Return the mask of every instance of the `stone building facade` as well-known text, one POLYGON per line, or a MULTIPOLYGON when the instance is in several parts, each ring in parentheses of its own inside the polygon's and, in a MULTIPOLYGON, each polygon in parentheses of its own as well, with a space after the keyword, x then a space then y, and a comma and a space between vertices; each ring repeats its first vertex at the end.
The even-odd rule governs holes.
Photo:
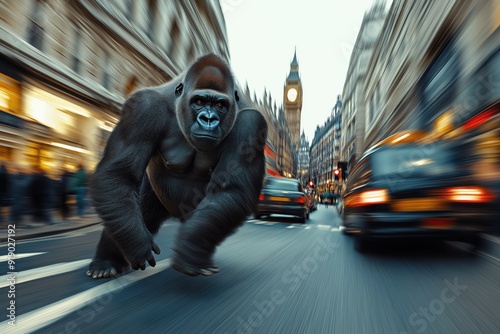
POLYGON ((120 0, 26 0, 26 1, 0 1, 0 159, 30 167, 41 166, 50 174, 65 166, 71 168, 83 161, 90 170, 99 160, 110 132, 118 120, 122 104, 130 93, 137 88, 164 83, 177 75, 196 57, 209 52, 216 53, 229 61, 229 54, 223 14, 218 1, 182 1, 152 0, 148 1, 120 0))
POLYGON ((446 0, 437 2, 418 2, 397 0, 393 3, 371 59, 366 80, 364 84, 366 113, 364 149, 368 148, 384 138, 398 131, 414 128, 432 132, 440 118, 447 113, 453 121, 452 128, 457 128, 466 121, 500 100, 500 88, 494 85, 498 82, 498 67, 500 56, 500 39, 499 22, 500 2, 495 0, 467 1, 446 0), (486 83, 488 92, 475 96, 474 91, 478 89, 481 78, 491 83, 486 83))
MULTIPOLYGON (((365 16, 352 56, 343 92, 344 112, 341 159, 349 162, 349 166, 353 165, 363 152, 381 140, 396 132, 409 129, 421 129, 432 133, 462 127, 479 115, 489 111, 488 116, 498 116, 500 97, 500 2, 496 0, 464 1, 447 0, 439 1, 422 1, 394 0, 386 16, 373 15, 378 6, 382 6, 382 2, 375 4, 374 9, 365 16), (375 29, 369 29, 373 34, 366 35, 367 25, 375 23, 375 29)), ((498 129, 495 139, 489 142, 498 142, 498 129)))
POLYGON ((339 182, 335 180, 334 173, 338 166, 340 159, 340 142, 342 131, 342 124, 343 116, 342 112, 343 108, 343 103, 339 94, 337 100, 331 112, 331 116, 327 119, 323 125, 317 127, 310 148, 310 162, 309 169, 310 177, 316 187, 318 193, 329 192, 334 192, 338 191, 339 182))
POLYGON ((370 10, 365 13, 358 35, 353 48, 342 94, 343 104, 342 134, 340 142, 340 160, 348 162, 351 165, 360 157, 364 150, 365 123, 366 107, 364 100, 365 96, 364 83, 368 74, 369 63, 386 17, 385 6, 385 2, 377 2, 370 10))

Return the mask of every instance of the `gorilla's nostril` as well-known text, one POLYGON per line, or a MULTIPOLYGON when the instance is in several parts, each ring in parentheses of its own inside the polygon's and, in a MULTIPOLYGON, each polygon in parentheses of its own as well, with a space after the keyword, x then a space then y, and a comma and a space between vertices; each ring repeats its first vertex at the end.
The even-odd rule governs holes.
POLYGON ((199 124, 205 129, 209 130, 213 129, 219 125, 219 117, 215 114, 208 114, 204 112, 199 114, 197 119, 199 124))

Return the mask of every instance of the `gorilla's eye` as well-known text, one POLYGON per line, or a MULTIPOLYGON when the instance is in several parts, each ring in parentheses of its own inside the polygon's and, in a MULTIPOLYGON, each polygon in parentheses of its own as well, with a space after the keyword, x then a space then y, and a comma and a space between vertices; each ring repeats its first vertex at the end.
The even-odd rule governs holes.
POLYGON ((224 113, 226 110, 228 106, 226 101, 222 100, 220 100, 215 102, 214 107, 218 112, 224 113))
POLYGON ((199 97, 197 97, 192 100, 191 105, 194 110, 198 111, 205 107, 206 102, 203 98, 199 97))

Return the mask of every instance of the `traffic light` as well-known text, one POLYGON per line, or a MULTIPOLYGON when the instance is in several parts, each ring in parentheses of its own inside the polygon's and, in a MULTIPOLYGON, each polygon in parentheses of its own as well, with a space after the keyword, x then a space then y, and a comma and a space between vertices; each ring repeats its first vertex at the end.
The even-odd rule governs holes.
POLYGON ((334 172, 334 178, 335 180, 339 180, 340 173, 339 169, 335 169, 334 172))

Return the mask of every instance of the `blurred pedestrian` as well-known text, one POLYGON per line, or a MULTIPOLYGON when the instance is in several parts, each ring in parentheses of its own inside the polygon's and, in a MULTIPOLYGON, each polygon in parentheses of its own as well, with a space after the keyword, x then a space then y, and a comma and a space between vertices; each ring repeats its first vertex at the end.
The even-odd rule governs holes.
POLYGON ((10 206, 11 202, 10 188, 9 181, 10 181, 9 172, 3 161, 0 164, 0 223, 3 223, 6 210, 10 206))
POLYGON ((33 175, 30 186, 30 195, 32 204, 33 212, 33 216, 35 221, 49 224, 53 224, 51 211, 52 207, 52 182, 41 167, 37 166, 33 175))
POLYGON ((58 181, 57 197, 58 201, 58 206, 61 216, 63 222, 69 217, 70 213, 70 209, 68 204, 68 200, 69 196, 72 192, 71 187, 71 183, 72 173, 68 169, 64 168, 58 181))
POLYGON ((31 181, 31 176, 27 167, 20 165, 14 165, 14 169, 10 179, 10 191, 12 198, 12 202, 10 214, 10 219, 11 223, 16 224, 21 224, 23 221, 23 217, 27 212, 30 205, 29 196, 30 187, 31 181))
POLYGON ((86 212, 86 208, 88 181, 88 177, 87 172, 84 167, 82 163, 78 163, 78 168, 72 178, 72 185, 76 192, 77 215, 82 218, 86 212))

